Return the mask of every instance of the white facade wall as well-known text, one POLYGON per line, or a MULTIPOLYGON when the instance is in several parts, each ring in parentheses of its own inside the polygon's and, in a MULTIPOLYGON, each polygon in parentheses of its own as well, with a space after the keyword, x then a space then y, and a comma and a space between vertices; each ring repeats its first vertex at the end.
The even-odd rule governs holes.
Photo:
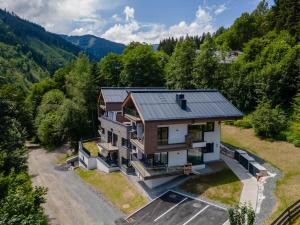
MULTIPOLYGON (((204 135, 204 142, 198 143, 193 144, 193 147, 205 147, 207 142, 208 143, 214 143, 214 152, 212 153, 205 153, 204 156, 204 162, 219 160, 220 160, 220 125, 218 121, 214 121, 214 131, 212 132, 205 132, 204 135)), ((169 144, 183 143, 185 142, 185 138, 188 132, 188 125, 186 124, 175 124, 173 125, 169 125, 169 134, 168 138, 169 144)), ((186 154, 186 150, 183 151, 169 152, 169 166, 180 165, 182 165, 186 164, 187 158, 186 154)))
POLYGON ((108 111, 107 113, 107 117, 112 120, 116 121, 116 118, 117 112, 113 111, 108 111))
POLYGON ((109 167, 103 163, 101 159, 98 158, 96 159, 97 169, 103 172, 108 173, 115 171, 117 171, 120 169, 117 167, 109 167))
POLYGON ((173 125, 169 125, 169 133, 168 140, 169 144, 184 143, 185 141, 185 136, 186 136, 188 131, 187 128, 187 124, 177 124, 173 125))
POLYGON ((88 165, 88 169, 96 169, 97 167, 97 162, 96 157, 90 157, 89 160, 88 165))
POLYGON ((187 152, 186 150, 182 150, 180 151, 173 151, 168 153, 168 166, 181 166, 186 164, 187 162, 187 152))
POLYGON ((91 157, 79 150, 79 156, 78 154, 79 159, 81 159, 87 166, 86 168, 85 165, 83 165, 79 160, 79 166, 87 169, 96 169, 97 167, 96 157, 91 157))
POLYGON ((205 142, 208 143, 214 143, 214 152, 212 153, 205 153, 204 156, 204 162, 219 160, 220 160, 220 133, 221 127, 218 121, 215 121, 214 126, 214 131, 212 132, 205 132, 204 137, 205 142))

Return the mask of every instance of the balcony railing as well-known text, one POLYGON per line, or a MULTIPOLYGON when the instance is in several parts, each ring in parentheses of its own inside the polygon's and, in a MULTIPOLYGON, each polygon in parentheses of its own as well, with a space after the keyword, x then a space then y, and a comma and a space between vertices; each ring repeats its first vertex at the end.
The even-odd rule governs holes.
POLYGON ((112 160, 108 157, 105 157, 99 153, 98 154, 98 158, 103 164, 109 168, 111 168, 118 167, 118 163, 117 160, 112 160))
POLYGON ((196 139, 194 138, 190 135, 186 135, 185 137, 185 141, 188 146, 188 147, 192 147, 194 143, 200 143, 205 141, 202 139, 196 139))
POLYGON ((98 145, 99 147, 104 149, 108 151, 118 151, 118 147, 111 144, 112 143, 106 142, 101 141, 101 142, 98 143, 98 145))
POLYGON ((141 120, 139 115, 137 111, 129 108, 124 108, 123 110, 124 114, 127 119, 135 121, 139 121, 141 120))
POLYGON ((145 180, 150 179, 164 177, 169 176, 180 175, 184 174, 184 166, 176 166, 168 167, 168 165, 150 165, 146 162, 143 160, 138 159, 134 156, 132 155, 131 165, 134 167, 145 180))
POLYGON ((137 133, 135 130, 131 130, 133 131, 130 131, 130 137, 132 144, 133 144, 139 148, 143 150, 144 150, 144 139, 142 138, 138 138, 137 133))
POLYGON ((130 108, 125 107, 124 110, 124 114, 127 114, 135 117, 139 117, 139 116, 136 110, 134 110, 130 108))

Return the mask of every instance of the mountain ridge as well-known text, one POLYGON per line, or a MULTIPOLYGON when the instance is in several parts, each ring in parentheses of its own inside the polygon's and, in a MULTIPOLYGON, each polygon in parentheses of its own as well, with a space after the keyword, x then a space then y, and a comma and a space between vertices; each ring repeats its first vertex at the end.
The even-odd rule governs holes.
POLYGON ((102 58, 106 55, 112 52, 114 53, 121 54, 125 48, 127 46, 126 45, 108 40, 94 35, 89 34, 83 35, 65 35, 61 34, 60 36, 74 45, 80 47, 81 49, 94 56, 96 60, 100 60, 102 58))

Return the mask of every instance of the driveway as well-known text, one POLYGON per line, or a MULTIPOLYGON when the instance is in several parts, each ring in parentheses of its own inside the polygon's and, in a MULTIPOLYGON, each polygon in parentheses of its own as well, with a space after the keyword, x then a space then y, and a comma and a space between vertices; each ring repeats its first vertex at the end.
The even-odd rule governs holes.
POLYGON ((46 187, 48 188, 47 201, 44 206, 45 212, 49 219, 49 223, 53 225, 114 225, 115 220, 123 216, 120 211, 115 208, 103 199, 85 183, 72 171, 66 171, 57 169, 55 165, 56 163, 56 159, 59 153, 48 153, 43 149, 39 148, 37 149, 30 150, 28 163, 29 169, 29 173, 32 177, 33 184, 46 187))

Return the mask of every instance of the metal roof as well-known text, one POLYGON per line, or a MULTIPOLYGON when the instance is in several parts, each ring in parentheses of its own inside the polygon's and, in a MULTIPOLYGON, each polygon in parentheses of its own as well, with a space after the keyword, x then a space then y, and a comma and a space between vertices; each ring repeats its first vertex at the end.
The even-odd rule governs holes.
POLYGON ((163 91, 157 91, 137 92, 133 91, 131 95, 140 113, 140 116, 146 121, 164 120, 183 119, 198 119, 233 118, 241 117, 244 115, 240 111, 227 100, 222 94, 215 90, 186 90, 170 91, 167 90, 163 91), (176 94, 182 93, 187 101, 187 109, 185 110, 180 107, 176 102, 176 94))
POLYGON ((102 87, 101 90, 102 95, 105 102, 108 103, 122 103, 125 99, 130 91, 140 91, 157 90, 164 90, 164 88, 160 87, 138 88, 140 87, 126 87, 122 88, 116 87, 102 87))

